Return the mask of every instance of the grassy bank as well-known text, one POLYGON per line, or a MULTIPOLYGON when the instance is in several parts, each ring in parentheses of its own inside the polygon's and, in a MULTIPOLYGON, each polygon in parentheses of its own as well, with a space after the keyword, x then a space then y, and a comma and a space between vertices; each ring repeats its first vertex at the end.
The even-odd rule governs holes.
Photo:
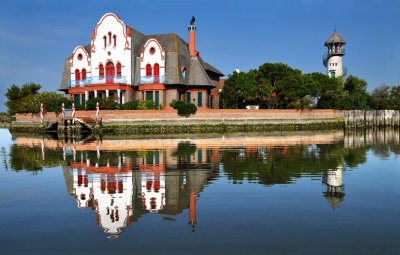
MULTIPOLYGON (((107 124, 99 126, 92 126, 92 133, 95 135, 115 135, 119 136, 134 135, 141 135, 156 134, 160 135, 167 134, 220 133, 231 132, 246 132, 269 131, 312 131, 321 130, 344 129, 344 123, 343 119, 332 119, 334 120, 306 121, 283 121, 256 123, 257 122, 241 123, 206 123, 164 124, 160 123, 142 124, 107 124)), ((45 125, 25 124, 27 125, 19 124, 9 126, 10 131, 17 133, 23 133, 42 134, 47 132, 46 130, 47 126, 45 125)))
POLYGON ((93 132, 94 134, 105 135, 114 135, 141 134, 145 135, 150 134, 177 134, 200 133, 214 133, 237 132, 275 131, 317 130, 338 129, 343 129, 344 125, 344 120, 327 120, 325 121, 293 122, 249 123, 224 123, 202 124, 146 124, 108 125, 98 126, 94 127, 93 132))

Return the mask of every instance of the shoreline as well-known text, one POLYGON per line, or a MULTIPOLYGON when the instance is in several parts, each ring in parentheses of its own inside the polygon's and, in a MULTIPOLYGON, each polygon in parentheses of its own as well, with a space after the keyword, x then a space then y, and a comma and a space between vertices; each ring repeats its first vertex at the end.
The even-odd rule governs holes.
MULTIPOLYGON (((204 133, 246 132, 269 131, 310 131, 317 130, 344 129, 345 125, 344 119, 338 118, 337 119, 321 120, 290 120, 268 121, 260 122, 259 120, 251 121, 222 122, 192 123, 156 123, 152 122, 130 123, 121 123, 97 125, 93 125, 88 133, 95 135, 117 135, 121 136, 132 135, 163 134, 181 134, 204 133)), ((26 124, 14 123, 6 127, 11 131, 17 133, 37 134, 54 133, 60 133, 60 131, 50 131, 46 130, 49 126, 40 124, 26 124)), ((61 133, 74 133, 73 129, 71 132, 63 131, 61 133)), ((82 130, 76 133, 83 133, 82 130)))

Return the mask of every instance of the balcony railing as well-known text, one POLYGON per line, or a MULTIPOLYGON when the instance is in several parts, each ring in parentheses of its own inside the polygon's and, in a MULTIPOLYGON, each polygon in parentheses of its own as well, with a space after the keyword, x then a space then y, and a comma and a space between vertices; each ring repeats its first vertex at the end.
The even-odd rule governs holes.
POLYGON ((120 83, 127 84, 127 81, 126 76, 117 76, 114 75, 110 76, 101 76, 87 77, 86 79, 82 80, 71 80, 68 84, 68 88, 81 87, 83 87, 87 85, 96 84, 107 84, 120 83))
POLYGON ((138 84, 142 84, 159 83, 165 83, 165 77, 163 76, 158 76, 152 75, 154 76, 141 76, 139 79, 138 84))

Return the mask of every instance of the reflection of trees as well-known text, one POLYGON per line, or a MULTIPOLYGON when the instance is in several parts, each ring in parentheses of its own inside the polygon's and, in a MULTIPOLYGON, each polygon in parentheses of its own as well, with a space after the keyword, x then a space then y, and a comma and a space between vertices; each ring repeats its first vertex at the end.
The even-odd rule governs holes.
POLYGON ((230 179, 237 180, 245 180, 255 181, 267 185, 291 183, 295 178, 299 178, 303 175, 319 175, 325 171, 335 169, 340 165, 344 164, 348 166, 353 167, 366 162, 366 153, 369 147, 356 148, 352 149, 344 147, 342 142, 328 145, 316 145, 288 147, 259 147, 255 150, 246 151, 246 157, 240 157, 240 151, 234 150, 229 150, 223 151, 221 161, 224 166, 224 170, 230 179))
POLYGON ((13 145, 10 150, 9 157, 9 167, 16 171, 21 171, 23 170, 37 172, 35 171, 40 171, 44 168, 48 168, 52 167, 61 166, 63 161, 62 151, 50 150, 45 150, 45 156, 43 160, 41 148, 32 148, 20 147, 13 145))

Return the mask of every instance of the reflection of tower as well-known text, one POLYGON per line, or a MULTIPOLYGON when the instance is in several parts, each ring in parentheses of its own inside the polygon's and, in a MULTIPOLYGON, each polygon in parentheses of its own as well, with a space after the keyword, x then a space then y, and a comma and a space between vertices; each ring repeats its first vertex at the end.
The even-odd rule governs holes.
POLYGON ((340 206, 338 204, 344 200, 345 193, 344 192, 344 186, 342 182, 342 166, 337 166, 339 167, 335 170, 324 172, 323 181, 327 186, 327 191, 323 193, 325 197, 328 201, 330 205, 333 209, 337 208, 340 206))
POLYGON ((345 49, 343 49, 343 47, 346 43, 346 41, 337 33, 335 28, 334 32, 325 43, 325 45, 328 49, 328 51, 323 57, 323 63, 324 65, 327 69, 327 74, 331 77, 339 77, 346 76, 347 74, 347 70, 343 66, 342 62, 342 58, 345 54, 345 49))
POLYGON ((192 231, 194 232, 194 228, 196 225, 196 200, 197 194, 193 192, 194 193, 190 193, 189 202, 189 225, 193 227, 192 231))

